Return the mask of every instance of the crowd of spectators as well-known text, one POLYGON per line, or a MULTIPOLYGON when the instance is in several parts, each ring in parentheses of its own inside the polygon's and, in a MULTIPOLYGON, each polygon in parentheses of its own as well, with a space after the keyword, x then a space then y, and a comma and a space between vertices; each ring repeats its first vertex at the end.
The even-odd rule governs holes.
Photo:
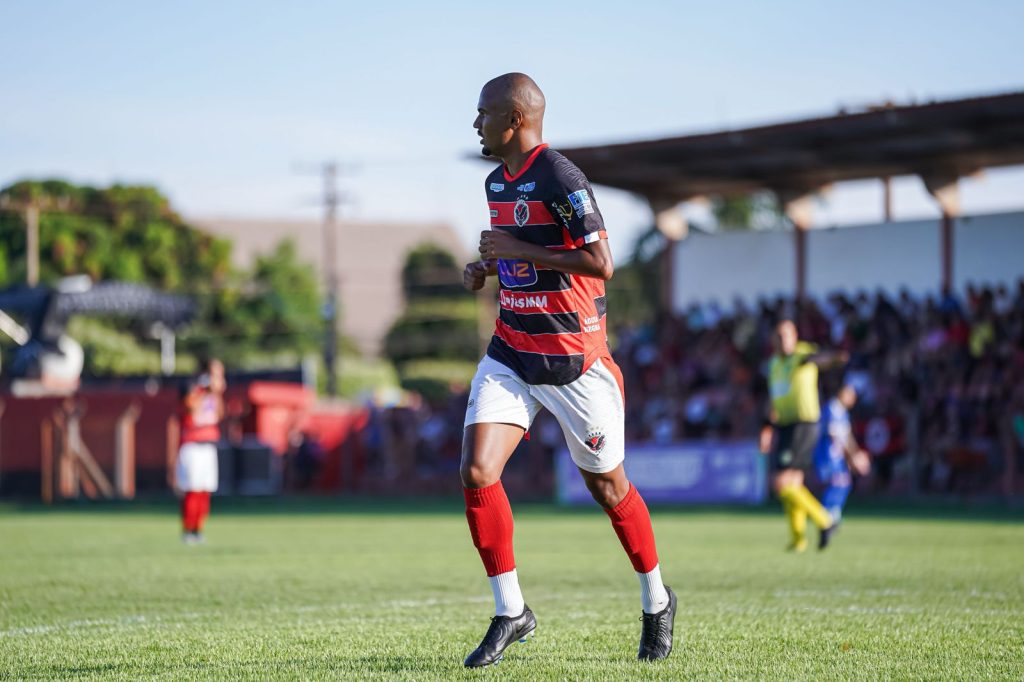
MULTIPOLYGON (((916 296, 905 290, 894 297, 881 292, 834 293, 823 300, 765 299, 752 306, 738 300, 727 308, 715 303, 690 306, 685 313, 639 327, 615 326, 612 318, 612 348, 626 380, 626 441, 667 443, 693 438, 754 439, 763 421, 767 397, 765 375, 774 326, 783 317, 796 320, 801 338, 825 348, 846 350, 851 358, 844 369, 822 375, 822 393, 837 390, 843 381, 855 385, 860 399, 854 414, 858 436, 874 454, 877 484, 886 485, 901 471, 896 484, 923 490, 1009 490, 1024 443, 1024 279, 1014 288, 969 286, 964 294, 916 296)), ((378 464, 404 476, 437 473, 456 476, 466 395, 458 392, 445 405, 419 403, 378 411, 374 433, 378 442, 400 440, 401 463, 379 450, 378 464)), ((531 453, 522 466, 536 476, 559 443, 560 432, 544 417, 531 430, 539 436, 522 447, 531 453)))

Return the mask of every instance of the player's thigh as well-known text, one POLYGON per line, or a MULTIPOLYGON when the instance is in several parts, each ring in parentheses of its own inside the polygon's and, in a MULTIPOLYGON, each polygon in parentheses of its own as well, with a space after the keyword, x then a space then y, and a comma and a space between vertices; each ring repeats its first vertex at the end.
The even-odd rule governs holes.
POLYGON ((533 386, 532 391, 544 407, 552 413, 560 424, 573 460, 579 469, 595 474, 607 473, 621 465, 624 459, 624 403, 620 387, 614 375, 601 361, 596 361, 586 373, 574 382, 563 386, 533 386))
POLYGON ((530 388, 512 370, 485 355, 472 382, 465 421, 461 468, 460 472, 465 486, 482 487, 497 482, 507 461, 540 408, 540 404, 530 393, 530 388))
POLYGON ((504 467, 522 438, 525 431, 520 425, 512 424, 484 422, 467 425, 464 431, 460 476, 465 487, 476 488, 486 487, 495 483, 500 479, 504 467))

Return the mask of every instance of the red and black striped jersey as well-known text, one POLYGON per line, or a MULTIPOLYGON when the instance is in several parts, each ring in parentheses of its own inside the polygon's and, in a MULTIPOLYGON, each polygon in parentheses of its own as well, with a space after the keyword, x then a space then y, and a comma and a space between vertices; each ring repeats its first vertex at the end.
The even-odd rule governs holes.
MULTIPOLYGON (((604 280, 547 269, 524 260, 500 259, 497 264, 499 283, 499 315, 487 355, 512 368, 526 383, 564 385, 579 378, 597 358, 608 355, 605 320, 606 304, 604 280)), ((485 185, 492 229, 508 231, 517 239, 553 249, 572 250, 606 237, 603 221, 590 185, 583 173, 569 160, 544 144, 534 149, 521 170, 513 177, 502 164, 489 175, 485 185)))

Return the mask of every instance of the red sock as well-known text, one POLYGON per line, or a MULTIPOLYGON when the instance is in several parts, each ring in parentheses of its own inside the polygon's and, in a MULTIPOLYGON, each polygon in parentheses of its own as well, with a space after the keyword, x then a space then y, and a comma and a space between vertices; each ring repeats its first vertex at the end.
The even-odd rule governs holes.
POLYGON ((198 530, 199 500, 199 492, 186 492, 181 502, 182 523, 184 532, 195 532, 198 530))
POLYGON ((209 514, 210 508, 211 492, 201 492, 196 494, 198 495, 198 507, 195 528, 196 532, 201 532, 205 521, 209 514))
POLYGON ((500 481, 490 486, 476 489, 464 488, 467 519, 474 544, 480 555, 488 576, 491 577, 516 569, 513 550, 513 530, 514 526, 511 507, 500 481))
POLYGON ((648 573, 658 565, 658 559, 652 524, 647 506, 635 487, 631 483, 629 492, 614 508, 605 510, 612 522, 613 527, 635 570, 639 573, 648 573))

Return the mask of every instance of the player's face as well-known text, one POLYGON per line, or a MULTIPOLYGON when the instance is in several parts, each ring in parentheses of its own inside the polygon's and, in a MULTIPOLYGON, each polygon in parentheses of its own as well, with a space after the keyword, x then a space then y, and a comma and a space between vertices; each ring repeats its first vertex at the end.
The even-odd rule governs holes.
POLYGON ((794 324, 790 322, 784 322, 776 328, 775 343, 777 351, 786 356, 793 354, 795 352, 798 339, 796 328, 794 324))
POLYGON ((486 89, 481 92, 478 104, 478 114, 473 125, 481 139, 482 153, 486 156, 502 157, 502 153, 512 138, 514 130, 511 125, 509 112, 488 93, 486 89))
POLYGON ((851 409, 856 402, 857 395, 855 389, 850 386, 844 386, 841 390, 838 396, 841 404, 847 409, 851 409))

